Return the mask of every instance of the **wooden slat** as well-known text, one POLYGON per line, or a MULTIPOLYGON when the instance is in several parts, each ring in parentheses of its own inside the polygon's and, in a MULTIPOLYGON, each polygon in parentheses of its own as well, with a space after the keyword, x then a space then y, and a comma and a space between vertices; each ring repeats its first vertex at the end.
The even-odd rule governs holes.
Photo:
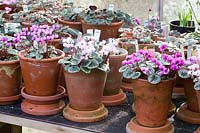
POLYGON ((8 115, 0 114, 0 122, 8 123, 11 124, 21 126, 37 129, 47 131, 53 133, 92 133, 89 131, 87 131, 79 129, 57 125, 52 124, 38 121, 22 118, 8 115))

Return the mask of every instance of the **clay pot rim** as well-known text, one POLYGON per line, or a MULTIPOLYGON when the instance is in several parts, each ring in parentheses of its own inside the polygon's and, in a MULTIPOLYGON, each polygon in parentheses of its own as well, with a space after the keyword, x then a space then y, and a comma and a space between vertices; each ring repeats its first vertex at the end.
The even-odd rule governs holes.
POLYGON ((19 58, 18 60, 14 60, 4 61, 0 61, 0 65, 4 65, 15 64, 19 63, 19 58))
POLYGON ((39 63, 42 62, 43 63, 48 62, 52 62, 56 61, 65 57, 65 53, 62 51, 58 49, 55 50, 60 53, 60 55, 56 57, 44 59, 35 59, 22 56, 27 52, 24 50, 23 50, 18 53, 18 58, 19 56, 20 60, 31 62, 35 62, 39 63))
MULTIPOLYGON (((171 81, 175 81, 176 77, 175 75, 171 80, 161 80, 161 82, 157 84, 159 84, 165 82, 171 81)), ((148 82, 149 83, 147 79, 143 79, 139 78, 137 79, 135 79, 143 82, 148 82)), ((157 85, 156 83, 155 85, 157 85)), ((133 81, 134 81, 134 80, 133 79, 133 81)), ((153 85, 153 84, 152 83, 152 85, 153 85)))
POLYGON ((25 88, 24 86, 21 90, 21 93, 24 98, 28 100, 41 102, 50 101, 54 101, 58 100, 64 96, 65 92, 65 88, 59 85, 57 90, 57 94, 49 96, 36 96, 30 95, 25 92, 25 88))
POLYGON ((114 22, 110 25, 105 24, 97 25, 85 22, 84 20, 81 20, 81 23, 84 24, 91 26, 101 27, 104 26, 109 26, 109 27, 121 25, 125 22, 122 20, 118 22, 114 22))
POLYGON ((63 17, 58 17, 58 21, 65 24, 82 24, 81 20, 80 22, 78 22, 68 21, 63 19, 61 18, 63 17))
POLYGON ((122 56, 127 56, 128 55, 128 51, 126 49, 120 48, 116 48, 119 50, 121 50, 119 51, 123 53, 122 54, 116 55, 110 55, 109 58, 118 58, 122 56))
MULTIPOLYGON (((173 24, 173 22, 175 22, 179 21, 180 22, 179 20, 173 20, 175 21, 171 21, 170 24, 172 26, 178 27, 181 28, 184 26, 181 26, 173 24)), ((195 24, 194 26, 184 27, 187 28, 195 28, 195 24)), ((192 21, 188 21, 191 22, 193 23, 195 21, 190 20, 192 21)))

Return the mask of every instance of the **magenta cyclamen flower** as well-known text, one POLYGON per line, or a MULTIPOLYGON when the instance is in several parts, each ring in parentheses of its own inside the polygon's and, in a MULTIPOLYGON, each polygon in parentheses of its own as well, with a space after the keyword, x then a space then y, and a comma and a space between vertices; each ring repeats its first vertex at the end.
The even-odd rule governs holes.
POLYGON ((163 52, 168 48, 168 47, 166 43, 163 43, 160 47, 160 51, 163 52))

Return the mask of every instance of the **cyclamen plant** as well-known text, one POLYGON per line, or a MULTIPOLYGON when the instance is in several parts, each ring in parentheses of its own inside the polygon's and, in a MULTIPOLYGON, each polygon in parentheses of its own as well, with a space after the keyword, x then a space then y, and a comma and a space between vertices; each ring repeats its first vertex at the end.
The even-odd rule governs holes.
POLYGON ((13 38, 8 36, 0 36, 0 60, 3 61, 18 60, 18 55, 17 57, 18 53, 18 50, 16 49, 15 48, 13 40, 13 38))
POLYGON ((146 79, 152 84, 156 84, 160 83, 161 80, 169 80, 174 78, 175 76, 176 71, 180 69, 185 63, 182 57, 181 58, 181 53, 177 52, 174 52, 174 53, 170 55, 166 54, 167 48, 168 48, 166 44, 164 44, 160 46, 160 49, 161 53, 156 52, 154 53, 150 52, 152 51, 144 50, 139 50, 138 52, 128 56, 126 60, 122 62, 122 66, 119 70, 119 72, 123 73, 123 77, 127 78, 128 79, 135 79, 139 78, 146 79))
POLYGON ((33 25, 30 29, 26 28, 23 28, 22 31, 14 35, 15 36, 15 40, 16 46, 17 47, 21 49, 25 49, 26 53, 25 57, 39 59, 52 58, 57 56, 57 53, 54 46, 50 45, 49 46, 51 40, 56 39, 59 37, 58 34, 57 34, 53 32, 59 28, 55 26, 42 25, 38 26, 37 25, 33 25))
POLYGON ((120 53, 119 49, 118 48, 118 44, 117 40, 113 38, 109 38, 108 40, 104 40, 99 43, 100 46, 102 47, 100 51, 101 55, 107 56, 112 55, 119 55, 120 53))
POLYGON ((71 56, 66 57, 60 60, 59 59, 59 63, 64 65, 64 68, 67 72, 72 73, 76 73, 82 71, 87 74, 88 74, 94 69, 98 69, 106 72, 109 71, 109 67, 105 61, 104 60, 102 55, 98 52, 99 47, 96 40, 95 41, 94 37, 88 36, 84 36, 80 38, 78 38, 76 42, 70 38, 68 37, 67 39, 63 39, 63 46, 69 49, 70 53, 71 56))
POLYGON ((185 79, 190 78, 193 80, 194 84, 194 89, 196 90, 200 90, 200 67, 198 63, 197 57, 195 56, 190 57, 187 61, 186 61, 184 66, 182 66, 180 70, 179 69, 178 73, 180 77, 185 79))

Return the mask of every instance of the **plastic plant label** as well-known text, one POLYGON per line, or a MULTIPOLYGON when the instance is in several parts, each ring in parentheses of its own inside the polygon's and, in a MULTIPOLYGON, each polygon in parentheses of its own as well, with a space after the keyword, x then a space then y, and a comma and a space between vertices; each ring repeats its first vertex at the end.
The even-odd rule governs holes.
POLYGON ((21 24, 19 23, 4 23, 5 31, 5 33, 17 33, 21 31, 20 26, 21 28, 21 24))
POLYGON ((109 4, 108 10, 110 11, 114 11, 114 4, 109 4))
POLYGON ((182 46, 181 44, 180 47, 181 53, 183 58, 185 59, 184 48, 183 44, 182 46))
POLYGON ((187 51, 187 59, 189 59, 192 55, 193 46, 188 46, 187 51))
POLYGON ((87 29, 87 33, 93 36, 93 29, 87 29))
POLYGON ((101 30, 95 29, 94 34, 94 38, 98 41, 99 41, 101 33, 101 30))

